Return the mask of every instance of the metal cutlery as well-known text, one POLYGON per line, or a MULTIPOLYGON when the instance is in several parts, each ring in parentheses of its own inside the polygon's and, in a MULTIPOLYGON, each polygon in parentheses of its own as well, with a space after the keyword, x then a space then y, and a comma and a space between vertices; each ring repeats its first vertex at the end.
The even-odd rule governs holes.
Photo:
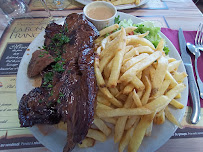
POLYGON ((195 46, 202 51, 203 51, 203 24, 200 23, 199 25, 195 39, 195 46))
POLYGON ((198 72, 197 63, 198 57, 201 55, 199 50, 202 49, 203 52, 203 24, 200 23, 196 34, 195 41, 195 45, 191 44, 192 43, 187 43, 187 46, 190 52, 195 55, 195 71, 197 78, 197 82, 199 89, 200 92, 200 96, 203 100, 203 82, 202 82, 198 72))
POLYGON ((203 83, 200 78, 198 71, 197 65, 197 61, 200 55, 200 52, 198 48, 194 45, 190 43, 187 43, 187 46, 190 52, 195 55, 195 71, 197 78, 197 82, 200 94, 200 96, 203 100, 203 83))
POLYGON ((180 28, 178 33, 180 49, 181 53, 181 56, 186 69, 188 75, 189 85, 189 91, 190 93, 193 106, 192 107, 192 114, 190 119, 192 124, 197 124, 200 118, 200 111, 201 113, 200 102, 199 91, 196 83, 193 71, 192 63, 191 62, 191 58, 189 54, 187 52, 186 47, 186 43, 184 35, 182 29, 180 28))

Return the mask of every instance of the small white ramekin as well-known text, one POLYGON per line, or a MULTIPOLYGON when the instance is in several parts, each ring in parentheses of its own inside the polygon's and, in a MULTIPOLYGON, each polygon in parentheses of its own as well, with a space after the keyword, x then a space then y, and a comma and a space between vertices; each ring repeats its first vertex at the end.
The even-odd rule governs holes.
POLYGON ((88 4, 84 7, 83 12, 86 17, 89 21, 93 23, 98 30, 102 30, 104 27, 114 24, 114 18, 116 17, 117 11, 116 7, 112 4, 108 2, 102 1, 94 1, 96 2, 92 2, 88 4), (102 6, 110 8, 114 13, 114 15, 110 18, 103 20, 99 20, 91 18, 87 15, 87 11, 93 7, 99 7, 97 6, 102 6))

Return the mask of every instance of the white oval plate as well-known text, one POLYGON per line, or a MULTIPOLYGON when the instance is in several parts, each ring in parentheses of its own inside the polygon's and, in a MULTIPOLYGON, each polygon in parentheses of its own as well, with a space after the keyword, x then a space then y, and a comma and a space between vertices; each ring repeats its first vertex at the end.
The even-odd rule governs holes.
MULTIPOLYGON (((32 55, 32 53, 44 44, 44 36, 45 32, 43 30, 33 41, 29 46, 30 51, 26 51, 21 61, 17 75, 17 99, 18 104, 23 94, 27 94, 30 90, 34 88, 33 83, 33 79, 29 79, 27 76, 27 67, 32 55)), ((145 137, 139 149, 139 152, 151 152, 156 150, 162 146, 173 134, 178 127, 170 123, 167 119, 163 125, 153 125, 152 135, 149 137, 145 137)), ((33 134, 39 141, 41 143, 50 150, 54 152, 58 152, 63 151, 63 147, 65 146, 66 142, 66 131, 56 130, 56 129, 51 133, 45 136, 39 131, 38 127, 34 126, 30 128, 30 129, 33 134)), ((102 152, 106 151, 111 152, 118 152, 118 144, 114 144, 113 137, 102 143, 101 142, 97 142, 94 147, 89 148, 81 149, 76 146, 73 152, 102 152)), ((161 37, 164 38, 170 50, 169 55, 177 60, 181 60, 180 56, 173 44, 168 40, 164 34, 160 33, 161 37)), ((184 84, 186 85, 186 89, 182 92, 180 102, 186 107, 187 102, 188 98, 188 81, 185 77, 184 84)), ((119 12, 118 13, 121 20, 126 19, 130 19, 136 24, 142 22, 143 20, 131 15, 119 12)), ((176 110, 171 108, 171 111, 180 123, 185 112, 185 108, 180 110, 176 110)), ((183 64, 181 63, 178 70, 182 72, 186 72, 183 64)), ((63 24, 63 21, 59 21, 59 23, 63 24)))
MULTIPOLYGON (((117 10, 129 9, 139 7, 147 3, 148 2, 150 1, 148 0, 141 0, 140 4, 139 5, 133 4, 128 4, 120 5, 114 6, 118 9, 117 10)), ((86 5, 92 2, 94 2, 94 0, 75 0, 78 2, 84 5, 86 5)))

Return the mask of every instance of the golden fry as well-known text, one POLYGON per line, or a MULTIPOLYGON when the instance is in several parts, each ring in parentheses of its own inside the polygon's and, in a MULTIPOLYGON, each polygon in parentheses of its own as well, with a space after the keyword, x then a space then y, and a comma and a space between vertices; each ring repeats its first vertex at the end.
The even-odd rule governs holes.
POLYGON ((107 88, 100 88, 102 87, 99 88, 101 92, 105 95, 107 96, 105 97, 107 97, 109 102, 110 102, 114 105, 118 107, 122 107, 123 106, 122 102, 118 100, 111 94, 107 88))
POLYGON ((170 83, 169 88, 174 88, 178 83, 177 82, 170 73, 170 72, 167 71, 165 77, 166 80, 170 80, 170 83))
POLYGON ((126 60, 132 57, 139 55, 139 53, 137 49, 138 48, 134 48, 125 53, 124 58, 123 59, 125 63, 125 59, 126 60))
POLYGON ((116 6, 118 5, 129 4, 134 3, 134 0, 119 0, 115 1, 112 1, 111 3, 116 6))
POLYGON ((94 118, 94 123, 98 128, 99 130, 103 132, 106 136, 109 136, 111 132, 111 130, 101 119, 96 116, 94 118))
POLYGON ((61 130, 67 130, 67 123, 65 123, 62 121, 60 121, 57 125, 56 123, 56 127, 61 130))
POLYGON ((146 136, 151 136, 151 134, 153 126, 153 122, 152 121, 146 130, 145 135, 146 136))
POLYGON ((103 142, 106 141, 106 137, 105 134, 100 131, 93 129, 89 129, 88 132, 87 136, 85 136, 96 140, 99 141, 103 142))
POLYGON ((124 28, 121 28, 120 39, 121 39, 120 44, 121 45, 123 46, 118 51, 118 53, 117 51, 113 60, 111 72, 107 85, 109 87, 115 87, 117 86, 117 82, 120 74, 120 71, 122 63, 123 57, 125 52, 126 40, 126 33, 124 28))
POLYGON ((135 50, 137 50, 139 54, 146 53, 151 54, 155 51, 148 46, 139 46, 135 48, 137 49, 135 50))
POLYGON ((127 120, 127 116, 122 116, 124 117, 119 117, 116 123, 115 127, 114 142, 116 143, 120 141, 123 135, 125 126, 127 120))
POLYGON ((97 95, 97 102, 103 104, 107 106, 110 106, 111 104, 107 99, 102 96, 97 95))
POLYGON ((104 119, 104 121, 115 125, 117 121, 117 119, 112 117, 105 117, 107 118, 102 118, 103 121, 104 119))
POLYGON ((164 109, 162 110, 155 115, 154 120, 153 122, 158 125, 160 125, 164 123, 165 121, 165 114, 164 109))
POLYGON ((100 37, 115 30, 119 28, 119 25, 118 24, 114 24, 110 26, 105 28, 98 33, 100 33, 100 37))
POLYGON ((176 60, 176 61, 169 63, 168 68, 169 73, 170 72, 175 71, 177 70, 181 62, 181 60, 176 60))
POLYGON ((157 93, 156 91, 156 95, 155 93, 153 97, 157 97, 164 94, 167 89, 168 88, 170 84, 170 80, 164 80, 162 84, 162 85, 158 91, 157 93))
POLYGON ((145 91, 141 99, 142 106, 143 105, 147 104, 148 101, 150 96, 152 85, 151 87, 151 83, 148 77, 146 76, 144 77, 143 78, 144 82, 143 80, 145 87, 145 91))
POLYGON ((95 108, 100 109, 113 109, 113 108, 98 102, 97 105, 97 107, 95 108))
POLYGON ((98 86, 103 88, 104 86, 105 88, 105 83, 103 77, 99 68, 99 58, 97 57, 95 57, 94 68, 96 78, 97 82, 97 84, 98 86))
POLYGON ((104 67, 108 64, 115 55, 116 53, 117 52, 121 50, 122 50, 123 46, 123 43, 120 43, 121 39, 120 40, 120 36, 116 37, 115 39, 108 43, 108 44, 102 52, 101 51, 100 58, 101 58, 99 67, 101 72, 103 72, 104 67))
POLYGON ((131 152, 136 152, 141 144, 142 141, 144 137, 146 130, 153 120, 153 119, 155 115, 155 113, 151 113, 153 114, 143 116, 141 119, 141 120, 135 129, 132 137, 130 140, 128 147, 128 151, 131 152))
POLYGON ((142 107, 138 108, 128 109, 124 108, 110 109, 106 110, 108 109, 97 109, 96 112, 97 115, 102 118, 103 117, 111 117, 126 116, 141 115, 146 115, 151 113, 152 111, 145 107, 142 107))
POLYGON ((129 83, 123 90, 123 94, 130 94, 128 93, 132 92, 133 88, 134 90, 134 85, 131 83, 129 83))
POLYGON ((179 83, 182 83, 183 82, 185 77, 187 77, 187 74, 184 72, 178 73, 180 72, 174 71, 172 74, 173 78, 179 83))
POLYGON ((181 83, 181 84, 176 85, 173 89, 169 90, 165 95, 169 98, 170 98, 170 102, 176 95, 177 97, 177 93, 178 94, 184 90, 186 86, 185 85, 181 83))
POLYGON ((131 45, 140 44, 144 46, 148 46, 152 49, 155 50, 155 48, 153 44, 148 40, 144 38, 136 36, 137 35, 129 35, 131 36, 127 36, 127 45, 131 45))
POLYGON ((109 90, 113 96, 116 96, 119 92, 117 88, 109 88, 109 90))
POLYGON ((110 77, 112 65, 113 64, 113 60, 112 59, 104 69, 104 77, 106 80, 110 77))
POLYGON ((128 82, 132 80, 134 75, 141 71, 150 65, 161 56, 161 53, 157 51, 158 52, 155 52, 149 56, 139 62, 132 67, 128 70, 120 77, 119 81, 120 83, 124 81, 127 81, 128 82))
POLYGON ((140 0, 135 0, 135 4, 138 5, 140 4, 140 0))
MULTIPOLYGON (((123 135, 126 123, 128 117, 126 116, 122 116, 124 117, 119 117, 116 123, 115 127, 114 142, 116 143, 120 141, 123 135)), ((124 109, 125 107, 126 109, 131 107, 132 103, 133 93, 129 94, 127 99, 124 105, 124 109)))
MULTIPOLYGON (((165 40, 161 39, 158 44, 156 48, 156 51, 165 52, 163 51, 164 45, 164 41, 165 40)), ((165 53, 164 52, 164 54, 165 54, 165 53)))
POLYGON ((177 101, 178 100, 172 99, 170 103, 172 106, 178 109, 183 109, 184 107, 184 105, 177 101))
POLYGON ((86 138, 82 141, 82 143, 77 145, 81 148, 93 147, 95 143, 95 140, 91 138, 86 138))
POLYGON ((141 116, 130 116, 127 121, 126 123, 125 130, 126 130, 130 129, 133 125, 137 125, 139 123, 141 116))
POLYGON ((154 94, 155 96, 158 91, 159 91, 162 84, 164 80, 166 72, 167 72, 168 64, 168 60, 163 56, 161 57, 157 60, 158 62, 158 64, 155 72, 153 76, 152 78, 151 76, 152 86, 152 97, 154 94))
POLYGON ((137 63, 149 56, 148 54, 144 53, 140 55, 132 58, 130 59, 126 62, 124 64, 121 69, 121 72, 125 72, 132 67, 137 63))
POLYGON ((123 152, 125 148, 128 144, 130 140, 130 138, 131 138, 133 133, 136 126, 134 124, 130 129, 129 127, 129 131, 128 129, 122 138, 119 144, 119 152, 123 152))
MULTIPOLYGON (((101 31, 100 32, 101 36, 96 41, 95 73, 99 90, 97 97, 97 108, 96 106, 94 125, 100 130, 93 129, 89 129, 87 137, 92 139, 92 141, 83 146, 92 146, 95 140, 101 141, 105 141, 107 137, 111 133, 111 129, 104 122, 111 123, 114 127, 114 141, 119 142, 119 152, 123 152, 126 146, 128 146, 128 151, 131 152, 137 151, 145 135, 146 136, 150 136, 153 128, 153 122, 156 124, 163 124, 166 117, 176 125, 180 126, 180 124, 170 112, 167 106, 170 104, 179 109, 185 107, 174 99, 181 98, 181 93, 186 86, 182 83, 187 74, 183 72, 182 73, 176 72, 181 62, 175 59, 165 55, 164 49, 164 41, 162 38, 156 48, 156 50, 153 44, 144 37, 150 33, 148 32, 142 34, 132 35, 134 30, 138 27, 131 27, 121 28, 115 32, 112 30, 117 28, 116 24, 101 31), (110 33, 105 39, 105 33, 110 33)), ((109 1, 107 2, 118 3, 127 3, 127 0, 115 0, 109 1)), ((133 3, 139 3, 141 0, 133 0, 133 3)))
POLYGON ((134 102, 137 107, 142 107, 142 104, 140 99, 135 90, 134 88, 132 97, 134 102))
POLYGON ((131 82, 137 90, 144 90, 145 88, 145 86, 141 80, 136 76, 134 76, 134 77, 131 81, 131 82))
POLYGON ((167 119, 180 128, 182 128, 182 126, 176 119, 170 111, 169 112, 168 105, 165 109, 165 114, 167 119))

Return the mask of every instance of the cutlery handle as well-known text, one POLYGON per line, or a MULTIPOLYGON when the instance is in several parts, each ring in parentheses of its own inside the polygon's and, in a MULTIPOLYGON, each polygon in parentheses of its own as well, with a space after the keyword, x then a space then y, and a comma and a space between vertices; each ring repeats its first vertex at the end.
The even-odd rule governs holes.
POLYGON ((197 83, 199 90, 201 99, 202 98, 203 100, 203 83, 200 78, 198 71, 197 65, 197 61, 198 57, 195 56, 195 70, 197 79, 197 83))
POLYGON ((198 122, 200 118, 200 114, 201 110, 200 105, 200 99, 199 92, 195 79, 193 71, 192 65, 185 65, 187 73, 188 73, 189 85, 189 90, 192 100, 193 107, 192 108, 191 123, 194 124, 198 123, 198 122))

